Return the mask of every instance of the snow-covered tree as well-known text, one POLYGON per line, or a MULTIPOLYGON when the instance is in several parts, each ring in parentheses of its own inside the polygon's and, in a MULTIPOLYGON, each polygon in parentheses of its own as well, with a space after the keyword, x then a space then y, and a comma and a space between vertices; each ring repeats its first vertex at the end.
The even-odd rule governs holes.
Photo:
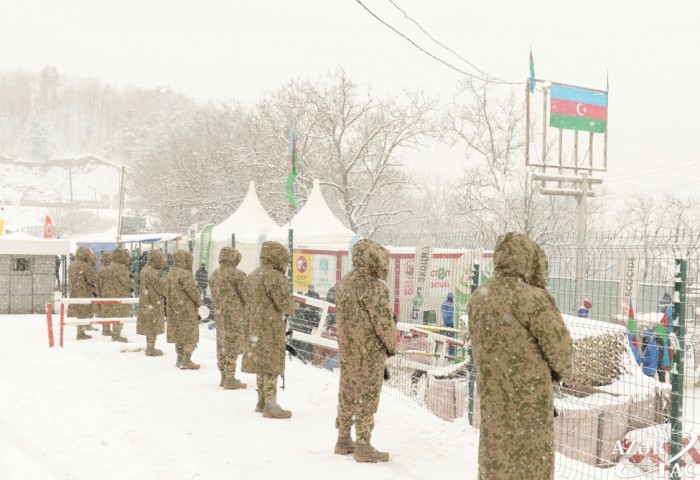
MULTIPOLYGON (((403 156, 407 149, 420 149, 424 141, 443 138, 444 128, 437 101, 420 92, 406 92, 400 97, 379 98, 351 81, 341 68, 316 81, 292 81, 264 100, 253 114, 257 125, 252 130, 261 141, 275 152, 288 152, 289 131, 294 128, 297 134, 301 165, 298 181, 301 200, 307 196, 314 179, 318 177, 331 208, 351 230, 370 236, 377 230, 397 227, 414 213, 399 200, 415 191, 416 185, 405 171, 403 156)), ((268 155, 266 159, 259 159, 254 165, 266 168, 275 168, 268 162, 278 162, 285 177, 288 169, 288 155, 268 155)))
POLYGON ((539 195, 539 184, 532 179, 533 169, 525 167, 524 154, 525 131, 526 125, 523 101, 514 89, 500 98, 493 83, 482 83, 472 79, 464 79, 455 98, 452 113, 453 131, 458 143, 464 145, 466 162, 462 177, 454 184, 454 199, 451 203, 454 213, 464 219, 468 229, 497 235, 510 230, 522 231, 537 241, 544 241, 575 229, 575 203, 572 198, 539 195))

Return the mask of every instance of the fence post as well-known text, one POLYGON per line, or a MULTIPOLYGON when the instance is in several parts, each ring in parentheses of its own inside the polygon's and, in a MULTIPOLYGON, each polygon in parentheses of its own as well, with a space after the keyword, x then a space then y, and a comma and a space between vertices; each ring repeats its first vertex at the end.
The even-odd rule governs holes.
MULTIPOLYGON (((466 346, 466 355, 468 378, 468 389, 467 398, 468 404, 467 408, 469 424, 473 426, 474 409, 475 371, 471 346, 466 346)), ((471 288, 471 294, 478 288, 480 276, 480 268, 479 263, 473 263, 473 270, 471 288)))
POLYGON ((687 261, 676 257, 675 264, 675 281, 674 286, 673 331, 679 343, 678 351, 674 352, 674 362, 670 372, 671 388, 671 403, 670 424, 671 428, 670 453, 672 460, 670 467, 673 479, 679 479, 680 464, 681 460, 678 456, 682 448, 683 422, 684 381, 685 337, 686 332, 685 323, 686 290, 687 270, 687 261))
POLYGON ((52 317, 52 304, 47 302, 46 306, 47 326, 48 332, 48 336, 49 348, 55 347, 54 346, 53 324, 52 317))
POLYGON ((65 304, 61 301, 60 308, 60 320, 59 341, 59 346, 63 348, 64 332, 64 328, 65 304))

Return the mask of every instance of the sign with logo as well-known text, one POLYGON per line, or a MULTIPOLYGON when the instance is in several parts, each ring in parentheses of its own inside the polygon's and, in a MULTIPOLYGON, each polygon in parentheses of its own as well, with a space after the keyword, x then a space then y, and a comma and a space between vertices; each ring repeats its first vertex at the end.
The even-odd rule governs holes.
POLYGON ((293 275, 294 281, 293 286, 294 292, 299 291, 306 292, 309 284, 313 283, 312 280, 312 265, 313 255, 306 253, 295 253, 293 255, 293 260, 294 270, 293 275))
POLYGON ((623 456, 623 460, 618 463, 615 469, 615 478, 624 479, 669 478, 679 479, 696 478, 700 473, 700 444, 696 433, 681 433, 679 452, 671 456, 670 442, 657 439, 636 441, 627 439, 617 440, 612 453, 623 456))
POLYGON ((413 298, 411 313, 411 320, 417 323, 421 323, 423 318, 424 304, 430 285, 430 263, 434 239, 428 238, 422 240, 417 247, 414 260, 415 282, 415 290, 413 298))
POLYGON ((336 256, 333 255, 313 254, 312 282, 317 292, 327 292, 336 282, 336 256))
POLYGON ((619 268, 620 272, 620 281, 621 287, 620 294, 620 298, 624 298, 628 297, 637 300, 639 264, 639 249, 627 247, 624 250, 624 255, 621 259, 619 268))

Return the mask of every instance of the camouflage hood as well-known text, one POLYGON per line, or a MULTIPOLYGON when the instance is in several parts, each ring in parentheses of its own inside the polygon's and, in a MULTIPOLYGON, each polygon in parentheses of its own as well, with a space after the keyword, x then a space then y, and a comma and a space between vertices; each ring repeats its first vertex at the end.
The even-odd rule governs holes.
POLYGON ((282 273, 285 273, 289 262, 289 252, 287 248, 279 242, 271 241, 265 241, 261 248, 260 257, 261 265, 271 265, 276 270, 282 273))
POLYGON ((112 256, 111 252, 103 252, 101 255, 101 266, 104 267, 109 266, 112 260, 112 256))
POLYGON ((379 244, 373 241, 365 239, 360 239, 352 248, 352 257, 353 269, 361 273, 366 274, 381 280, 386 280, 388 275, 389 259, 389 254, 388 250, 379 244))
POLYGON ((193 263, 193 257, 191 253, 187 251, 183 250, 177 250, 173 256, 173 266, 181 268, 191 271, 193 263))
POLYGON ((506 275, 520 277, 529 284, 535 272, 539 267, 539 262, 537 262, 536 244, 528 237, 525 234, 517 232, 508 232, 499 239, 495 248, 493 259, 495 272, 506 275))
POLYGON ((525 280, 531 285, 542 289, 546 289, 548 282, 548 259, 546 254, 539 244, 535 244, 535 259, 534 266, 531 278, 525 280))
POLYGON ((90 249, 86 247, 79 247, 76 252, 76 259, 78 259, 82 261, 87 263, 91 263, 91 259, 92 253, 90 249))
POLYGON ((148 265, 157 270, 162 270, 166 265, 166 258, 164 254, 158 250, 154 250, 148 255, 147 264, 148 265))
POLYGON ((241 260, 242 256, 240 252, 234 248, 230 247, 223 247, 219 254, 218 260, 220 265, 229 264, 233 266, 234 268, 238 266, 241 260))
POLYGON ((128 265, 131 258, 128 251, 125 249, 120 247, 113 250, 111 254, 113 262, 124 265, 128 265))

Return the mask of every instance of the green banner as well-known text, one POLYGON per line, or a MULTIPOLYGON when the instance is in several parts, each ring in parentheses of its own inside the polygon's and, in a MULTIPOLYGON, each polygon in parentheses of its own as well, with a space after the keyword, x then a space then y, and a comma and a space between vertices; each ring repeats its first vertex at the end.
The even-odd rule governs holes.
MULTIPOLYGON (((204 263, 208 271, 209 269, 209 260, 211 248, 211 240, 213 228, 213 224, 209 224, 204 227, 200 233, 200 241, 199 260, 200 264, 204 263)), ((197 268, 197 265, 194 265, 195 269, 197 268)))

